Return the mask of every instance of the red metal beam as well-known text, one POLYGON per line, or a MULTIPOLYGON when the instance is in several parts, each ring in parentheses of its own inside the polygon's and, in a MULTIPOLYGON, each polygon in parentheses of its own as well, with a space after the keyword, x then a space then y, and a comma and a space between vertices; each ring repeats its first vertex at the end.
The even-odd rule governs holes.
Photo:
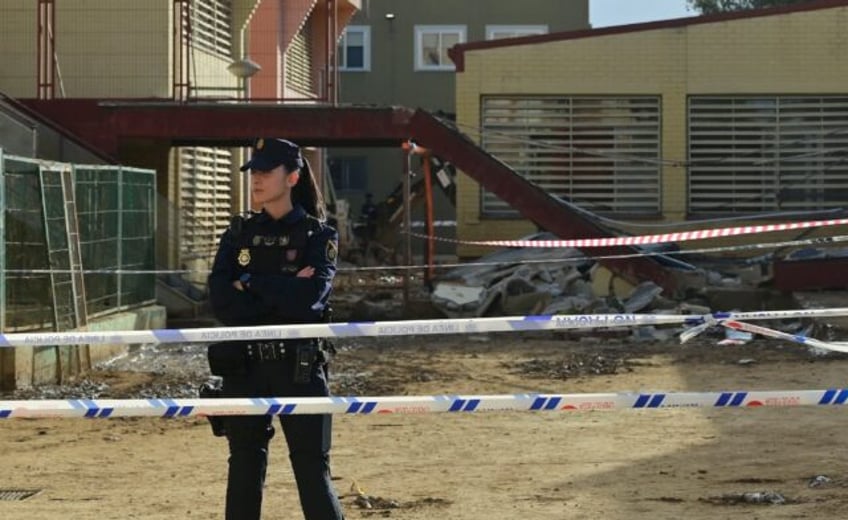
POLYGON ((305 146, 397 146, 409 137, 409 121, 412 111, 405 108, 340 107, 269 104, 180 103, 156 101, 146 102, 134 101, 130 102, 75 99, 44 101, 28 99, 20 101, 33 110, 54 121, 96 149, 117 157, 120 142, 135 139, 152 139, 168 141, 178 145, 200 145, 241 146, 248 145, 256 136, 283 135, 305 146))
MULTIPOLYGON (((447 126, 427 112, 418 109, 412 117, 410 124, 416 142, 432 150, 439 157, 450 162, 460 170, 475 180, 487 190, 492 192, 539 226, 564 239, 611 236, 610 233, 515 172, 456 130, 447 126)), ((637 258, 601 260, 603 265, 632 283, 651 280, 664 288, 667 294, 673 294, 677 288, 678 283, 673 271, 665 268, 649 257, 635 257, 637 258)), ((591 250, 591 255, 614 255, 635 253, 634 249, 627 247, 612 247, 591 250)))
MULTIPOLYGON (((516 173, 462 134, 425 111, 396 107, 391 108, 308 106, 293 106, 289 104, 252 104, 198 103, 78 100, 22 100, 26 105, 62 126, 96 149, 117 158, 120 143, 140 139, 153 139, 179 145, 247 146, 255 136, 285 136, 305 146, 398 146, 410 138, 429 149, 437 156, 452 163, 486 189, 494 193, 532 222, 564 239, 611 236, 608 231, 516 173)), ((650 257, 602 260, 602 264, 632 283, 651 280, 664 288, 667 294, 673 294, 678 287, 676 272, 666 268, 650 257)), ((634 250, 625 246, 591 250, 592 255, 632 254, 634 250)))

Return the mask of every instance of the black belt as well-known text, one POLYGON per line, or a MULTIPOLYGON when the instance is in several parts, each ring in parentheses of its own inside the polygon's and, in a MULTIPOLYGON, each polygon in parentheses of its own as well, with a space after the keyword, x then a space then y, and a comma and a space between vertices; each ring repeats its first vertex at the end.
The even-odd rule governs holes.
POLYGON ((281 361, 294 356, 297 347, 312 346, 318 347, 317 341, 313 339, 308 340, 270 341, 256 341, 245 344, 244 350, 247 359, 254 362, 273 361, 281 361))

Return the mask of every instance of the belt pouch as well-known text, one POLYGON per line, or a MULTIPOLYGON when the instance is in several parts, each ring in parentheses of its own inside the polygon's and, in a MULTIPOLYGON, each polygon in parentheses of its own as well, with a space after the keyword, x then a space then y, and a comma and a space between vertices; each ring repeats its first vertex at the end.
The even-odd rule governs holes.
POLYGON ((311 382, 312 376, 312 370, 318 355, 318 350, 316 346, 310 345, 297 346, 295 349, 295 362, 293 380, 294 384, 306 384, 311 382))
POLYGON ((243 344, 236 342, 222 342, 210 344, 207 351, 210 370, 213 375, 224 376, 245 375, 247 372, 247 365, 246 352, 243 344))

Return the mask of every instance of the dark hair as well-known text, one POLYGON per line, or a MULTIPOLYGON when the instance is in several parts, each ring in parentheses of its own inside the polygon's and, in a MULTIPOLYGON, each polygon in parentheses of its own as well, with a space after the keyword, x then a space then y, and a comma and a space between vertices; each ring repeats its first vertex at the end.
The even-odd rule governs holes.
POLYGON ((325 207, 323 197, 313 174, 309 163, 305 157, 302 157, 303 165, 300 169, 299 180, 292 190, 291 197, 293 203, 301 205, 307 213, 320 220, 325 220, 325 207))

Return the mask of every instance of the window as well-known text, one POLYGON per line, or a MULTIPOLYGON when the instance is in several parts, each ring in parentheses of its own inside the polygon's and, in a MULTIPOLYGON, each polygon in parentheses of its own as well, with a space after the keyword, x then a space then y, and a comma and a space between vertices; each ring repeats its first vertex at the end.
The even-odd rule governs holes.
POLYGON ((447 52, 454 45, 466 42, 466 27, 462 25, 452 25, 450 26, 415 26, 415 70, 422 71, 452 71, 456 69, 447 52))
POLYGON ((486 25, 486 40, 492 40, 544 34, 548 33, 548 25, 486 25))
POLYGON ((315 54, 313 48, 313 21, 311 16, 302 27, 294 36, 285 54, 285 82, 286 88, 301 96, 310 97, 316 94, 315 76, 313 72, 313 58, 315 54))
POLYGON ((329 160, 330 173, 332 180, 335 191, 366 191, 368 186, 367 161, 366 157, 338 157, 329 160))
POLYGON ((348 26, 343 33, 339 45, 338 53, 340 70, 349 71, 370 71, 370 26, 348 26))
POLYGON ((848 96, 692 96, 688 102, 689 213, 711 214, 840 208, 848 204, 848 165, 846 161, 848 146, 848 96))
POLYGON ((179 201, 181 234, 180 241, 180 260, 211 257, 215 251, 218 239, 228 226, 231 215, 231 152, 227 149, 200 147, 187 147, 178 149, 180 162, 179 201))
POLYGON ((232 0, 196 0, 191 3, 191 18, 192 42, 194 47, 226 58, 232 57, 231 35, 232 31, 232 0))
MULTIPOLYGON (((565 198, 595 212, 625 215, 657 215, 660 211, 660 98, 652 96, 483 96, 481 108, 482 144, 485 149, 526 178, 552 195, 565 198)), ((494 194, 483 189, 481 207, 483 215, 511 217, 518 216, 517 212, 494 194)))

